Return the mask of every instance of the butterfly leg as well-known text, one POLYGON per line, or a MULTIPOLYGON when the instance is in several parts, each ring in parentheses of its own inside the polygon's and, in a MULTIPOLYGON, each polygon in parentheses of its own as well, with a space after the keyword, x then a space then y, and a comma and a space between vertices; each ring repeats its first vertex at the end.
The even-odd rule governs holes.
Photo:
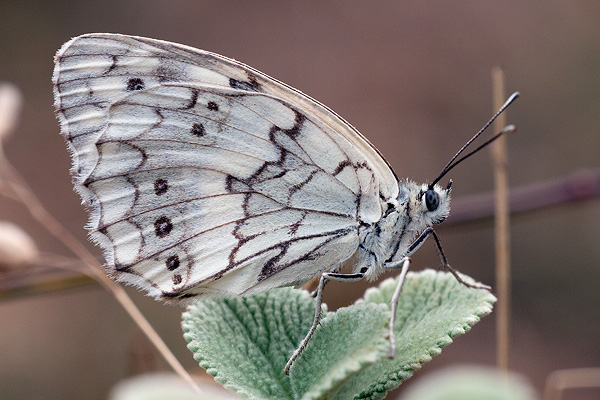
POLYGON ((405 278, 406 274, 408 271, 411 261, 409 257, 406 257, 400 262, 385 264, 385 268, 396 269, 401 265, 401 271, 399 276, 397 285, 392 297, 391 304, 391 315, 389 325, 389 329, 390 351, 389 358, 392 359, 395 357, 396 346, 395 335, 395 329, 396 313, 397 309, 398 301, 405 278))
MULTIPOLYGON (((318 285, 317 288, 316 288, 310 293, 311 297, 316 298, 319 292, 319 289, 320 285, 318 285)), ((331 272, 327 274, 337 273, 338 269, 340 268, 338 268, 331 270, 331 272)), ((321 290, 324 290, 324 288, 328 280, 325 280, 322 287, 321 286, 321 290)))
POLYGON ((346 282, 352 282, 360 280, 364 278, 364 272, 360 272, 352 274, 330 273, 323 273, 320 279, 318 287, 316 291, 316 301, 315 314, 312 326, 307 334, 301 343, 295 351, 287 363, 284 369, 285 373, 288 374, 290 369, 296 358, 300 355, 307 345, 310 339, 314 333, 320 322, 322 309, 322 302, 323 290, 327 281, 332 280, 346 282))
POLYGON ((399 261, 384 263, 385 268, 394 269, 401 268, 399 280, 391 300, 391 310, 392 314, 390 320, 389 328, 390 342, 390 358, 394 358, 396 349, 394 332, 397 306, 404 280, 410 264, 410 256, 415 253, 431 234, 435 241, 443 268, 451 272, 458 282, 470 288, 491 290, 491 287, 481 284, 472 284, 464 281, 458 274, 456 270, 449 265, 438 236, 432 227, 427 227, 409 247, 404 258, 399 261))
POLYGON ((469 283, 463 280, 455 269, 449 265, 441 244, 440 240, 436 232, 431 227, 427 227, 423 232, 413 243, 407 250, 407 256, 411 256, 423 243, 430 235, 434 238, 440 259, 443 268, 451 273, 456 279, 460 283, 469 288, 491 290, 490 286, 482 284, 475 284, 469 283))

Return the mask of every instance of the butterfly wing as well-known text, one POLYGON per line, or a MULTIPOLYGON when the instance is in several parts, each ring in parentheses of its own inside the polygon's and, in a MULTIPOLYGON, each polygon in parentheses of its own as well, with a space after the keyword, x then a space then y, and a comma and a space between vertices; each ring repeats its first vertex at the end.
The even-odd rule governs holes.
POLYGON ((205 294, 223 296, 250 293, 274 287, 299 284, 351 258, 358 246, 358 227, 361 222, 370 223, 380 220, 382 203, 398 195, 397 177, 376 150, 352 127, 326 107, 298 91, 236 61, 215 54, 172 43, 115 34, 88 34, 70 40, 57 53, 53 80, 57 116, 72 155, 75 187, 90 211, 89 229, 94 240, 103 248, 109 273, 120 281, 146 289, 150 295, 168 300, 205 294))

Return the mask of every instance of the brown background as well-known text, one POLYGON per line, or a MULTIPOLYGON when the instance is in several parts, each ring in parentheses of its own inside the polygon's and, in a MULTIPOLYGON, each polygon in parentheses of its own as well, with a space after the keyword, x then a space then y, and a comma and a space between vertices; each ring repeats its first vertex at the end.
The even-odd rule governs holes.
MULTIPOLYGON (((6 147, 8 155, 54 215, 85 242, 85 215, 67 175, 70 161, 53 115, 51 75, 53 54, 68 38, 87 32, 117 32, 171 40, 234 57, 301 90, 330 106, 362 131, 384 154, 401 177, 430 181, 458 147, 479 128, 492 113, 490 69, 497 64, 505 69, 508 93, 519 89, 523 97, 508 111, 509 121, 518 125, 519 133, 509 138, 510 182, 516 187, 600 166, 600 3, 596 1, 475 1, 453 2, 409 1, 253 1, 45 1, 1 0, 0 5, 0 80, 13 82, 23 90, 25 101, 20 127, 6 147)), ((560 368, 599 366, 600 306, 599 201, 593 200, 517 217, 513 222, 514 311, 512 365, 541 391, 547 373, 560 368)), ((132 355, 145 343, 135 326, 109 295, 97 286, 0 301, 0 398, 104 399, 115 382, 153 366, 132 355)), ((452 265, 475 278, 493 284, 493 231, 490 222, 438 229, 452 265)), ((487 318, 431 362, 412 381, 440 367, 462 363, 494 364, 494 317, 487 318)), ((187 368, 200 371, 186 348, 179 327, 180 309, 161 305, 132 290, 132 296, 187 368)), ((492 190, 493 184, 489 156, 485 152, 449 174, 454 181, 454 198, 492 190)), ((20 205, 0 197, 0 219, 17 223, 34 236, 41 250, 68 255, 67 251, 35 224, 20 205)), ((326 298, 332 308, 343 305, 360 296, 367 284, 330 284, 326 298)), ((414 259, 415 269, 438 266, 434 246, 427 243, 414 259)), ((598 391, 567 398, 598 398, 598 391)), ((159 358, 154 368, 167 369, 159 358)), ((99 256, 99 250, 86 243, 99 256)))

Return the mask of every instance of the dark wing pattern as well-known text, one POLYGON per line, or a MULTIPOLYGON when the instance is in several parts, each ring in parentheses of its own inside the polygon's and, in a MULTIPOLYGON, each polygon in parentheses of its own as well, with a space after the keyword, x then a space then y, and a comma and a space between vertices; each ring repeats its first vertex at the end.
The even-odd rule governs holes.
POLYGON ((305 95, 245 65, 219 55, 168 42, 114 34, 89 34, 72 39, 57 52, 54 75, 56 112, 72 156, 75 187, 90 211, 89 229, 94 240, 103 248, 109 273, 119 281, 141 287, 154 297, 172 301, 199 295, 231 296, 302 283, 323 271, 340 265, 354 254, 358 245, 358 227, 361 221, 371 223, 381 219, 381 203, 398 195, 397 181, 390 167, 358 132, 329 109, 305 95))

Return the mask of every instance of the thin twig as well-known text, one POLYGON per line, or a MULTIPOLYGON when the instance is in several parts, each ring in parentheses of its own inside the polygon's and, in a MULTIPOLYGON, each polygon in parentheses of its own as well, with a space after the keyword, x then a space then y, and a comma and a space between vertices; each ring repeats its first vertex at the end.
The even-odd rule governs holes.
POLYGON ((88 268, 91 274, 104 288, 110 292, 144 333, 174 371, 199 392, 199 388, 189 374, 179 362, 125 291, 123 287, 110 280, 104 272, 102 267, 91 253, 59 222, 45 208, 41 202, 33 192, 25 183, 25 181, 4 155, 0 153, 0 172, 6 179, 7 185, 26 207, 30 213, 48 232, 59 240, 77 256, 81 259, 88 268))
MULTIPOLYGON (((511 294, 510 263, 509 204, 508 189, 506 135, 498 139, 492 146, 492 156, 494 168, 495 196, 495 237, 496 259, 496 291, 498 298, 496 315, 497 331, 496 339, 497 367, 508 372, 510 363, 510 320, 511 294)), ((499 108, 504 103, 504 76, 502 70, 496 66, 492 71, 494 110, 499 108)), ((506 113, 502 113, 494 123, 498 132, 506 126, 506 113)))
MULTIPOLYGON (((565 176, 550 180, 525 185, 510 189, 509 196, 510 213, 512 217, 570 204, 600 198, 600 169, 586 169, 573 172, 565 176)), ((484 193, 452 199, 452 212, 440 228, 445 228, 451 225, 471 224, 475 222, 484 222, 493 217, 495 208, 494 193, 484 193)))
MULTIPOLYGON (((552 180, 535 183, 511 189, 509 194, 511 218, 566 205, 600 198, 600 169, 577 171, 566 176, 552 180)), ((469 224, 487 222, 494 216, 494 192, 456 198, 452 202, 452 213, 440 228, 453 227, 469 224)), ((11 297, 13 293, 28 293, 32 294, 45 293, 77 287, 89 284, 96 284, 97 280, 82 279, 77 276, 67 276, 63 278, 56 278, 54 271, 57 266, 55 262, 48 262, 47 268, 36 270, 38 282, 42 280, 44 275, 55 284, 30 288, 26 278, 17 279, 6 294, 0 291, 0 298, 5 295, 11 297)), ((2 280, 0 280, 0 290, 4 289, 2 280)), ((79 267, 78 274, 86 272, 79 267)), ((81 264, 80 260, 76 261, 81 264)))

